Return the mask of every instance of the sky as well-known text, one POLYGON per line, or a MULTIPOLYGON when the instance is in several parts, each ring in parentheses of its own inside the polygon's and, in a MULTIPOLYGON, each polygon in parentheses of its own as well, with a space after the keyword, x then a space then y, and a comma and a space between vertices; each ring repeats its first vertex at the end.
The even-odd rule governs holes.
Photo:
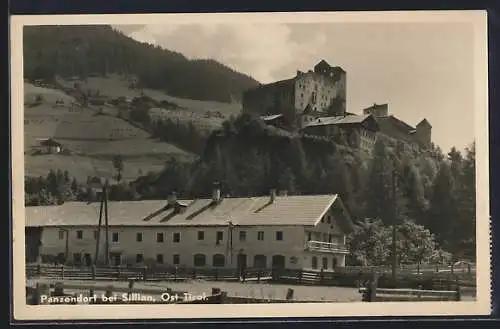
POLYGON ((247 23, 235 24, 120 25, 115 27, 136 40, 157 45, 170 50, 179 52, 191 59, 214 59, 238 71, 251 76, 263 84, 293 77, 297 70, 306 71, 323 59, 333 66, 341 66, 347 73, 347 111, 360 114, 362 109, 375 103, 380 104, 388 103, 390 113, 414 126, 424 117, 432 124, 432 140, 446 152, 454 145, 461 151, 474 140, 474 102, 473 31, 471 23, 460 22, 358 23, 338 23, 300 23, 292 24, 276 23, 254 24, 247 23))

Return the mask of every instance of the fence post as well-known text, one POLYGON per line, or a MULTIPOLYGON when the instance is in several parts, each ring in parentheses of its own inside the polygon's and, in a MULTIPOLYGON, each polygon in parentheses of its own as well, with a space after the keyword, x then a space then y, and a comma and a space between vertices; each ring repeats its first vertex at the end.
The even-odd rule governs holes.
POLYGON ((193 268, 192 277, 192 279, 196 279, 196 268, 193 268))
POLYGON ((436 263, 436 272, 439 272, 439 265, 440 264, 436 263))
POLYGON ((64 273, 65 275, 64 270, 64 265, 61 265, 61 279, 64 280, 64 273))
POLYGON ((174 274, 173 272, 174 277, 174 281, 176 281, 177 277, 177 266, 175 266, 174 269, 174 274))
POLYGON ((299 284, 302 284, 303 271, 304 270, 300 269, 299 268, 298 273, 299 284))
POLYGON ((91 272, 92 280, 95 280, 96 278, 96 267, 97 266, 93 265, 91 267, 91 272))
POLYGON ((105 295, 105 297, 109 298, 112 297, 113 293, 113 289, 114 289, 112 285, 108 285, 106 288, 105 295))
POLYGON ((260 283, 261 271, 260 267, 257 272, 257 282, 260 283))
POLYGON ((471 265, 469 264, 467 264, 467 271, 469 275, 471 272, 471 265))
POLYGON ((147 266, 144 266, 143 269, 143 281, 147 281, 147 270, 148 270, 147 266))
POLYGON ((458 279, 457 277, 456 284, 456 301, 461 301, 461 290, 460 285, 458 281, 458 279))
POLYGON ((64 286, 62 282, 56 282, 54 286, 54 296, 64 296, 64 286))
POLYGON ((215 268, 215 281, 218 281, 218 268, 215 268))
POLYGON ((368 301, 371 302, 375 302, 376 300, 377 281, 378 281, 377 275, 375 271, 376 270, 373 270, 371 276, 370 283, 369 281, 368 296, 368 301))
POLYGON ((42 273, 42 269, 41 264, 37 264, 36 267, 36 271, 38 276, 41 276, 42 273))
POLYGON ((454 263, 452 263, 451 266, 451 274, 455 273, 454 272, 454 263))
POLYGON ((48 297, 50 297, 50 287, 48 284, 44 283, 38 283, 36 284, 35 297, 35 304, 38 305, 44 304, 48 304, 48 297))
POLYGON ((121 269, 120 265, 117 265, 116 269, 117 273, 117 279, 120 280, 121 276, 121 269))
POLYGON ((323 284, 324 276, 324 270, 323 266, 320 270, 320 284, 323 284))
POLYGON ((129 280, 128 289, 128 298, 130 299, 132 295, 134 284, 134 280, 132 279, 129 280))

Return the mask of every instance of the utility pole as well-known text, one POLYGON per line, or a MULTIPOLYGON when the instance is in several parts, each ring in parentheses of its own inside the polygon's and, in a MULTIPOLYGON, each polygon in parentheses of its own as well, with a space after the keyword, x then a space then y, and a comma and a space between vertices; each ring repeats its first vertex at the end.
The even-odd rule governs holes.
POLYGON ((99 219, 97 231, 96 242, 96 251, 95 258, 94 262, 97 267, 98 263, 99 255, 100 239, 101 235, 102 219, 103 211, 104 199, 101 195, 100 208, 99 215, 99 219))
POLYGON ((108 199, 107 182, 104 186, 103 190, 104 204, 105 224, 105 262, 106 266, 109 266, 109 231, 108 210, 108 199))
POLYGON ((397 210, 396 187, 396 172, 394 169, 392 172, 392 194, 393 212, 392 217, 393 215, 392 222, 392 277, 394 278, 396 277, 397 267, 397 250, 396 246, 397 232, 397 210))

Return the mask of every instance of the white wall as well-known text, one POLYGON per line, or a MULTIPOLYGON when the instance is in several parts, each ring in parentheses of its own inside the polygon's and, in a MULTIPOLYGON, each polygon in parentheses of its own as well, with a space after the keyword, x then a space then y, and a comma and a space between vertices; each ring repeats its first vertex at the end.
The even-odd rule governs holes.
MULTIPOLYGON (((229 264, 230 256, 228 245, 228 227, 222 227, 167 227, 118 227, 109 229, 109 252, 122 252, 122 263, 135 264, 136 254, 142 254, 145 261, 156 261, 157 254, 163 254, 164 264, 173 265, 173 255, 180 255, 180 266, 193 267, 193 256, 198 253, 206 254, 206 267, 212 267, 212 258, 214 254, 225 254, 227 267, 236 267, 236 258, 241 249, 247 256, 247 267, 254 267, 254 255, 267 255, 267 267, 271 267, 272 255, 283 255, 286 259, 285 265, 288 269, 301 267, 299 262, 293 262, 292 257, 299 259, 304 247, 303 240, 304 228, 296 226, 263 226, 257 227, 233 228, 233 265, 229 264), (216 244, 216 231, 223 231, 223 239, 219 245, 216 244), (157 242, 157 235, 160 231, 164 233, 164 243, 157 242), (276 241, 276 231, 283 231, 283 241, 276 241), (173 233, 180 233, 180 243, 173 243, 173 233), (246 241, 240 241, 240 231, 246 231, 246 241), (137 232, 142 232, 142 242, 135 241, 137 232), (204 240, 198 240, 198 231, 204 231, 204 240), (258 240, 258 231, 264 231, 264 240, 258 240), (119 242, 113 242, 113 233, 119 233, 119 242)), ((69 232, 69 258, 73 260, 73 253, 90 253, 94 259, 96 244, 94 237, 94 228, 88 228, 70 227, 69 232), (77 230, 83 230, 83 239, 77 239, 77 230)), ((42 235, 41 255, 55 255, 65 252, 66 238, 59 239, 59 228, 44 228, 42 235)), ((104 235, 101 239, 100 250, 104 252, 104 235)))

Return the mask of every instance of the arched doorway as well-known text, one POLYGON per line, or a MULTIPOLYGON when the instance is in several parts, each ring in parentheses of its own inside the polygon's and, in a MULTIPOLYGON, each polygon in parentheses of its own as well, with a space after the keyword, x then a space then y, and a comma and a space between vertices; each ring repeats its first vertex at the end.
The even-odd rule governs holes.
POLYGON ((264 269, 267 267, 267 257, 264 255, 255 255, 254 258, 254 266, 255 268, 264 269))

